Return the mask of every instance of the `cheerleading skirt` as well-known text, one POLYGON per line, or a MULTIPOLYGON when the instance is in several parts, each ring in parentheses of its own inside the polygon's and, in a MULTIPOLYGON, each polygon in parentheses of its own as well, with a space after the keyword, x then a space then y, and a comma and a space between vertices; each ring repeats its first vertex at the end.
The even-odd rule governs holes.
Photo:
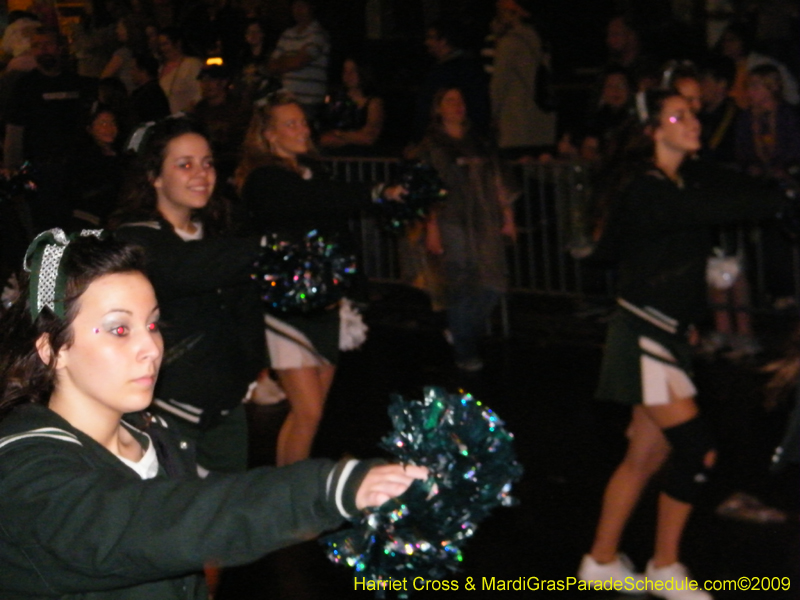
POLYGON ((267 345, 271 368, 279 370, 286 369, 321 366, 328 364, 337 364, 339 349, 339 310, 327 310, 309 315, 289 315, 278 318, 268 314, 265 317, 267 345))
POLYGON ((608 400, 630 405, 641 404, 652 406, 668 404, 672 398, 684 398, 696 396, 696 389, 690 378, 691 368, 691 348, 684 336, 666 332, 646 321, 625 310, 619 310, 612 319, 609 325, 598 388, 595 397, 600 400, 608 400))

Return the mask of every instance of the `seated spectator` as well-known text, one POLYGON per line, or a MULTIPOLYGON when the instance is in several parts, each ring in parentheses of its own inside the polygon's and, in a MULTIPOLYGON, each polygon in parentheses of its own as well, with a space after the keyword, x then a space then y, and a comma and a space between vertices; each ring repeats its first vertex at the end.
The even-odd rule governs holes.
POLYGON ((110 107, 116 115, 117 126, 119 130, 120 139, 125 139, 131 134, 136 124, 130 100, 124 83, 118 77, 110 77, 99 80, 97 88, 97 103, 110 107))
POLYGON ((352 155, 358 156, 375 155, 375 146, 382 132, 384 120, 384 111, 383 100, 374 94, 374 82, 371 69, 366 65, 357 63, 352 57, 344 61, 342 72, 342 87, 328 98, 321 119, 322 132, 319 144, 326 154, 343 156, 352 155))
POLYGON ((125 158, 120 154, 119 142, 119 132, 116 115, 108 105, 97 104, 89 117, 85 135, 72 155, 65 187, 67 199, 72 209, 72 229, 77 231, 104 226, 106 218, 115 208, 124 174, 125 158))
POLYGON ((135 86, 130 98, 134 120, 138 123, 158 120, 169 115, 170 111, 169 103, 158 81, 158 73, 159 67, 157 59, 145 53, 134 56, 134 67, 131 73, 135 86))

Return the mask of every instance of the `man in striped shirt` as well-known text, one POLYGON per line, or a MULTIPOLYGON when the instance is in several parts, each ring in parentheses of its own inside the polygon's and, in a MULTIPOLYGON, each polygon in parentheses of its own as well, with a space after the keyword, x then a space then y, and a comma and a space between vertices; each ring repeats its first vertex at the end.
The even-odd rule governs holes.
POLYGON ((292 14, 297 24, 283 32, 269 61, 268 68, 271 74, 281 76, 284 89, 294 94, 305 109, 310 119, 314 117, 324 101, 327 85, 327 73, 330 50, 330 44, 327 33, 315 18, 312 0, 293 0, 292 5, 292 14))

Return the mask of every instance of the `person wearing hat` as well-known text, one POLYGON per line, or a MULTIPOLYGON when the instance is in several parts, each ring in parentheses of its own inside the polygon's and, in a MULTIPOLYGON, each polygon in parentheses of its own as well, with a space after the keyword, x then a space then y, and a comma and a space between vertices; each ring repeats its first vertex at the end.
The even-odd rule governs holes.
POLYGON ((548 149, 555 144, 555 114, 546 112, 535 102, 537 71, 545 59, 541 37, 528 22, 531 16, 526 0, 498 0, 496 20, 499 28, 494 55, 494 66, 490 86, 493 121, 496 131, 498 145, 502 153, 510 158, 515 158, 525 154, 535 154, 544 149, 548 149))
POLYGON ((207 130, 213 148, 218 170, 221 174, 221 180, 225 181, 234 171, 238 156, 238 149, 242 144, 250 116, 250 109, 231 91, 232 71, 226 64, 220 65, 205 65, 198 75, 201 91, 201 99, 194 108, 192 112, 207 130))

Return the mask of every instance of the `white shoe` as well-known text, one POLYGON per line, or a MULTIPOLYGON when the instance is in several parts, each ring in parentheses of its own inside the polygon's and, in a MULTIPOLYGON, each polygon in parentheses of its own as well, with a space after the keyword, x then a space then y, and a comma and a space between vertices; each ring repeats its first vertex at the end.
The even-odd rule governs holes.
POLYGON ((678 562, 659 568, 654 567, 652 561, 648 561, 645 573, 647 580, 647 590, 651 595, 668 600, 713 600, 712 596, 701 588, 691 576, 685 566, 678 562), (666 587, 672 588, 657 590, 651 587, 655 581, 664 582, 666 587))
POLYGON ((578 578, 583 581, 592 583, 592 589, 601 589, 614 590, 624 594, 641 595, 642 591, 636 587, 642 588, 642 583, 638 587, 635 583, 644 581, 644 576, 634 571, 634 566, 628 557, 623 554, 618 554, 615 560, 608 563, 600 564, 587 554, 582 559, 578 572, 578 578), (615 582, 619 582, 623 585, 612 587, 615 582))

